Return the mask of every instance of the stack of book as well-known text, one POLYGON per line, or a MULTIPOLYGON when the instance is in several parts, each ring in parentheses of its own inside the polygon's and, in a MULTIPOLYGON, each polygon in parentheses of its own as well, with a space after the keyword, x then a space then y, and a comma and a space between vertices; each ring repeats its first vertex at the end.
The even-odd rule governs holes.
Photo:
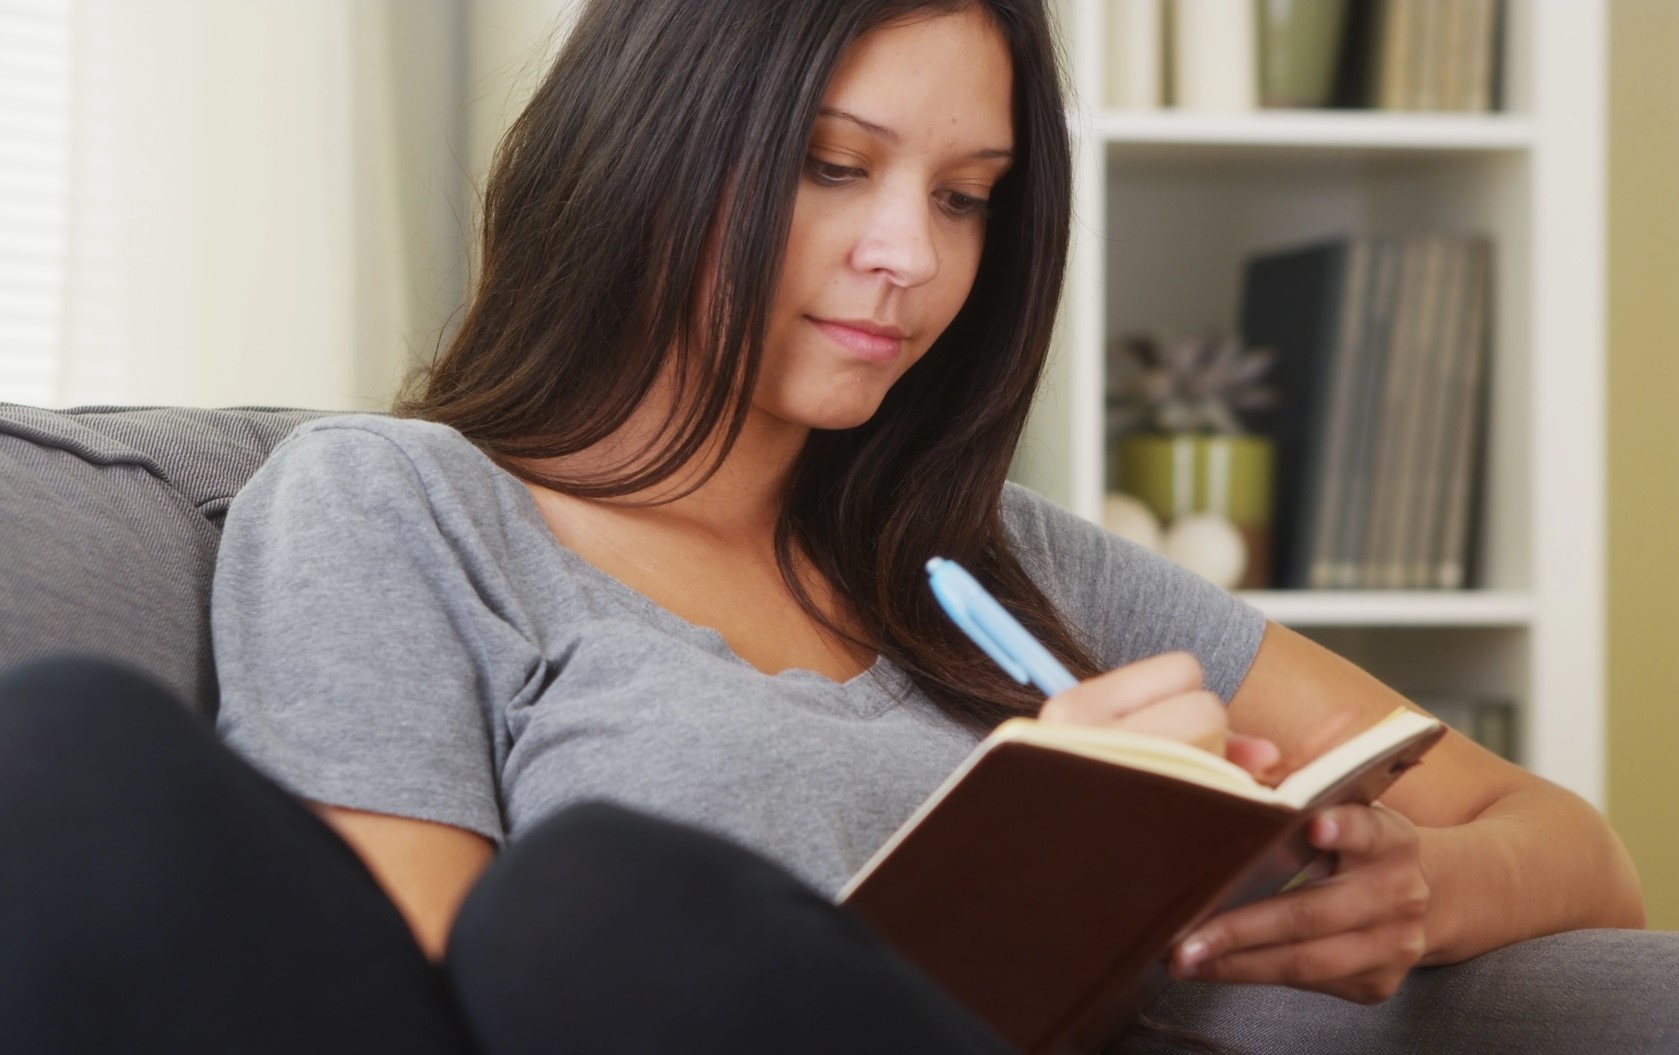
POLYGON ((1319 589, 1453 589, 1471 586, 1472 539, 1486 403, 1492 267, 1491 247, 1485 239, 1428 233, 1416 236, 1355 238, 1251 257, 1245 267, 1241 312, 1244 341, 1276 351, 1278 405, 1250 425, 1277 443, 1275 583, 1280 587, 1319 589))
POLYGON ((1496 108, 1501 11, 1498 0, 1386 0, 1373 15, 1376 23, 1367 45, 1374 67, 1369 105, 1380 109, 1406 111, 1485 112, 1496 108))
POLYGON ((1485 698, 1469 695, 1409 694, 1413 702, 1489 751, 1509 761, 1520 763, 1519 740, 1515 705, 1508 700, 1485 698))
POLYGON ((1398 111, 1491 112, 1500 108, 1503 0, 1237 0, 1105 0, 1106 105, 1116 110, 1167 107, 1191 110, 1237 111, 1258 108, 1326 107, 1398 111))

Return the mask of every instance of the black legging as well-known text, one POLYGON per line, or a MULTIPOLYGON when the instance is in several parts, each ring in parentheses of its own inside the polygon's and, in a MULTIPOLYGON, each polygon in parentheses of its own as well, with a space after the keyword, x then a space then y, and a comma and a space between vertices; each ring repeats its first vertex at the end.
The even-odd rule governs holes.
POLYGON ((222 746, 205 725, 150 680, 101 662, 67 659, 31 663, 0 676, 0 1051, 11 1053, 434 1053, 789 1052, 1006 1052, 1004 1044, 876 942, 850 917, 763 859, 703 833, 605 805, 578 806, 549 819, 500 855, 475 885, 457 918, 442 971, 426 960, 399 914, 352 850, 310 810, 222 746))

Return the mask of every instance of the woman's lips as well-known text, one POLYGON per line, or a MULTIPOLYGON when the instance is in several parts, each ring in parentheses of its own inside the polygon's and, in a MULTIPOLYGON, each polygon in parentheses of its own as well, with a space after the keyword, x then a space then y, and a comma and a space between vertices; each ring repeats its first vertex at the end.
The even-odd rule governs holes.
POLYGON ((903 349, 904 334, 897 328, 858 321, 837 321, 811 318, 816 328, 837 344, 859 358, 875 363, 888 363, 896 360, 903 349))

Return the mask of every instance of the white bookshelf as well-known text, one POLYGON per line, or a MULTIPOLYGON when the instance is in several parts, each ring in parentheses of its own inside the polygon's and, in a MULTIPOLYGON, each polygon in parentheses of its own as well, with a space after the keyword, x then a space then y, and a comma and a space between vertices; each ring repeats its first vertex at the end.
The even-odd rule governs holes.
POLYGON ((1477 692, 1516 702, 1523 764, 1602 805, 1604 792, 1604 304, 1605 12, 1603 0, 1507 0, 1503 112, 1487 116, 1305 111, 1206 114, 1171 110, 1112 112, 1102 110, 1104 0, 1060 0, 1074 87, 1077 148, 1073 250, 1057 346, 1017 463, 1017 476, 1090 519, 1098 519, 1107 467, 1103 430, 1103 350, 1108 335, 1147 325, 1192 331, 1236 324, 1242 258, 1256 251, 1342 235, 1445 229, 1489 235, 1495 251, 1492 393, 1480 545, 1485 558, 1481 589, 1450 592, 1267 591, 1245 595, 1273 619, 1315 637, 1408 693, 1477 692))

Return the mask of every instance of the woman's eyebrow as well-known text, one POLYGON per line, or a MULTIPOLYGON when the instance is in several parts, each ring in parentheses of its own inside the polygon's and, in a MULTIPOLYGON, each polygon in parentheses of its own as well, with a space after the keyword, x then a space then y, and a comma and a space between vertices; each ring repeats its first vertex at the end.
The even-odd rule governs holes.
MULTIPOLYGON (((845 121, 854 125, 873 137, 896 145, 902 139, 896 131, 865 119, 849 111, 832 107, 824 107, 818 111, 818 118, 827 118, 845 121)), ((1006 148, 983 148, 972 153, 969 157, 980 160, 999 159, 1013 161, 1015 157, 1014 150, 1006 148)))

